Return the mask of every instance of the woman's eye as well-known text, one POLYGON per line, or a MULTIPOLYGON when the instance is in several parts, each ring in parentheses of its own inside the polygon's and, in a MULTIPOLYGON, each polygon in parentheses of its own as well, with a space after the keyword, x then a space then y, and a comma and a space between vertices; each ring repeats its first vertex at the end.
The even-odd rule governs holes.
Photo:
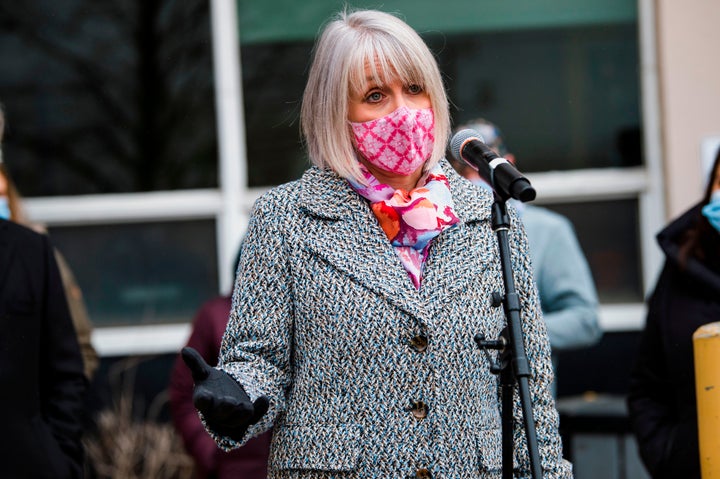
POLYGON ((408 92, 412 94, 418 94, 422 92, 423 90, 421 89, 423 88, 418 85, 410 85, 408 88, 408 92))
POLYGON ((379 92, 374 92, 370 94, 366 97, 366 101, 371 102, 371 103, 378 102, 382 100, 382 94, 379 92))

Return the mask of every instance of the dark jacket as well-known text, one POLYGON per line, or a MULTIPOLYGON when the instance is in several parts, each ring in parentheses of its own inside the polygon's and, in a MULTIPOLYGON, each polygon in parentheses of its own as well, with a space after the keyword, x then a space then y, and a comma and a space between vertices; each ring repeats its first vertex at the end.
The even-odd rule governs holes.
MULTIPOLYGON (((700 478, 700 469, 692 335, 697 328, 707 323, 720 320, 720 269, 716 261, 702 262, 691 256, 682 267, 679 258, 679 240, 698 217, 699 204, 668 225, 658 236, 658 241, 666 256, 664 268, 648 304, 648 313, 636 364, 632 373, 628 403, 633 428, 638 440, 642 459, 654 479, 676 478, 681 479, 700 478)), ((720 249, 720 237, 714 230, 709 233, 716 236, 715 243, 720 249)))
MULTIPOLYGON (((266 479, 271 432, 267 432, 251 440, 241 448, 228 452, 221 450, 205 429, 192 402, 193 382, 189 369, 178 355, 171 374, 170 391, 170 402, 173 422, 182 439, 186 449, 196 462, 198 477, 205 478, 230 479, 228 478, 266 479)), ((231 297, 218 297, 206 302, 197 313, 193 322, 192 332, 187 345, 197 350, 210 365, 217 364, 221 340, 228 321, 231 305, 231 297)))
POLYGON ((47 237, 11 222, 0 220, 0 385, 0 423, 2 427, 0 438, 0 477, 7 478, 59 479, 80 477, 82 468, 81 423, 86 382, 80 350, 71 320, 53 251, 47 237))

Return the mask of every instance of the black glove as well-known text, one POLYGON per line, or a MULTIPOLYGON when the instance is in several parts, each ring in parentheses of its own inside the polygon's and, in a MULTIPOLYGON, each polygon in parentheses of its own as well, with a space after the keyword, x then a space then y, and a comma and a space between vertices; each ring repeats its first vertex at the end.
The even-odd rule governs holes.
POLYGON ((186 347, 180 352, 185 363, 191 371, 194 382, 193 402, 195 406, 203 415, 208 426, 219 435, 226 436, 238 441, 243 438, 249 426, 258 422, 268 409, 269 401, 266 396, 261 396, 253 404, 241 385, 236 382, 229 374, 208 365, 196 350, 190 347, 186 347))

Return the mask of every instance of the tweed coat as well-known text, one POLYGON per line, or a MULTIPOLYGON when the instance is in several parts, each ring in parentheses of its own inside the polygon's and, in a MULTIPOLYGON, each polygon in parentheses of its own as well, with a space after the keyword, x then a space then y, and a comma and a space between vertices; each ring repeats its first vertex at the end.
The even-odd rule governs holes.
MULTIPOLYGON (((235 378, 254 400, 262 394, 270 397, 270 407, 259 423, 251 426, 245 440, 274 426, 268 475, 271 479, 388 478, 428 477, 448 479, 501 478, 501 440, 498 378, 490 373, 488 360, 472 339, 477 332, 496 339, 506 323, 502 309, 491 306, 491 292, 503 290, 496 241, 490 226, 491 196, 460 177, 444 159, 443 163, 460 223, 434 238, 425 264, 421 289, 416 290, 367 203, 337 174, 312 167, 299 180, 275 188, 255 202, 238 270, 230 320, 223 339, 219 367, 235 378)), ((525 236, 514 212, 510 237, 517 288, 520 293, 525 344, 532 374, 530 385, 545 479, 572 477, 571 466, 562 460, 557 415, 551 393, 552 370, 549 345, 533 281, 525 236)), ((516 476, 529 476, 521 412, 516 403, 516 476)), ((213 435, 220 446, 229 450, 242 444, 229 438, 213 435)))

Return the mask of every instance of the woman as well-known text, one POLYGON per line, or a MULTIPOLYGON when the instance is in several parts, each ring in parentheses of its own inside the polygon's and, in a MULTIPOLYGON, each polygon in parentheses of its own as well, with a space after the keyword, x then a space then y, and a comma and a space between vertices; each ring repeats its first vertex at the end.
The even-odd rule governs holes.
MULTIPOLYGON (((66 299, 77 335, 83 358, 84 371, 88 381, 91 381, 99 364, 99 358, 91 342, 92 326, 85 304, 81 290, 70 267, 63 256, 58 250, 54 249, 55 259, 59 269, 66 299)), ((25 213, 22 203, 22 198, 3 160, 2 151, 0 147, 0 219, 6 219, 30 228, 45 235, 46 231, 43 226, 31 222, 25 213)), ((0 146, 4 138, 5 117, 3 109, 0 104, 0 146)))
MULTIPOLYGON (((4 478, 71 479, 82 477, 83 453, 81 438, 87 380, 84 375, 81 353, 66 302, 58 268, 49 238, 6 219, 11 208, 6 199, 9 188, 0 163, 0 385, 0 421, 2 428, 0 439, 0 476, 4 478)), ((3 135, 4 119, 0 108, 0 143, 3 135)))
MULTIPOLYGON (((428 48, 411 28, 392 15, 374 11, 344 13, 327 25, 316 46, 301 109, 302 129, 313 166, 297 181, 277 187, 256 202, 243 246, 230 321, 224 337, 219 369, 208 369, 190 349, 183 352, 197 382, 193 400, 221 447, 230 449, 273 426, 269 471, 270 478, 386 478, 415 477, 456 478, 501 477, 499 379, 490 374, 488 360, 472 341, 476 332, 497 338, 506 323, 502 309, 492 307, 491 292, 503 290, 496 243, 490 227, 491 196, 458 176, 443 158, 449 130, 448 105, 437 64, 428 48)), ((532 279, 524 234, 517 226, 511 234, 527 351, 532 367, 532 396, 545 478, 571 477, 570 465, 563 461, 550 385, 552 378, 548 341, 532 279)), ((520 413, 516 412, 517 472, 528 476, 528 462, 520 413)))
POLYGON ((700 469, 692 335, 701 325, 720 320, 720 149, 718 151, 703 201, 679 217, 658 234, 658 242, 666 255, 665 265, 648 304, 648 313, 636 364, 632 373, 628 403, 632 425, 640 447, 640 453, 646 467, 654 479, 678 478, 687 479, 700 478, 700 469))

